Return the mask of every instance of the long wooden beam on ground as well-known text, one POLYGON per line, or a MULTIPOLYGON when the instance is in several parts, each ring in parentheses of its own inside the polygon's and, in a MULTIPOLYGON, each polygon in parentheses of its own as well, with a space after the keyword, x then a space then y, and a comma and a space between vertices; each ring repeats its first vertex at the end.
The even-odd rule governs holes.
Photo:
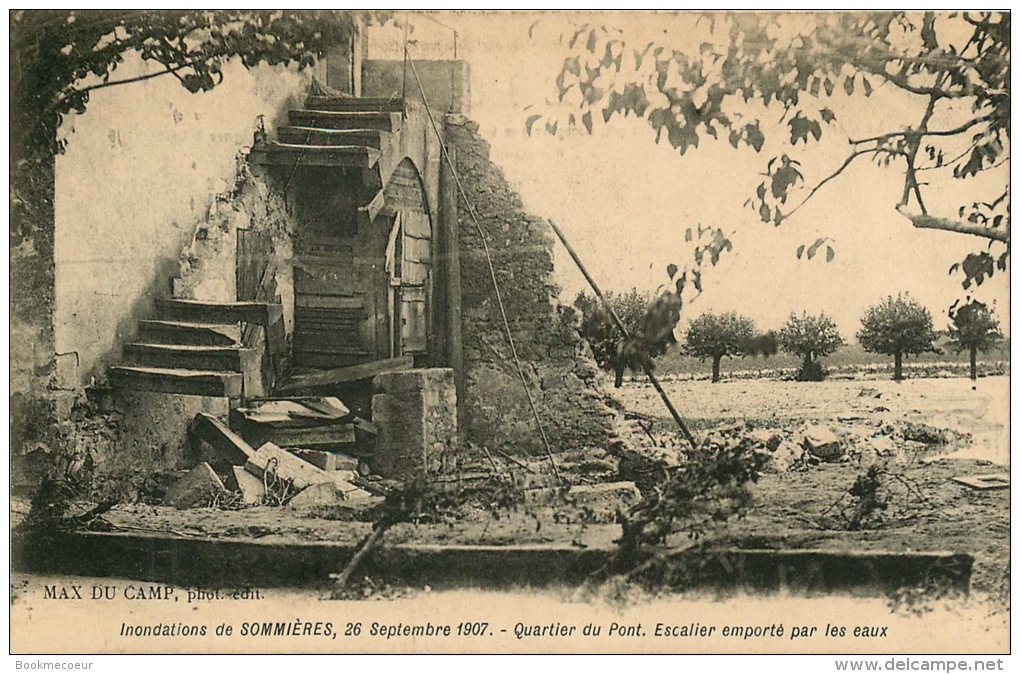
POLYGON ((409 369, 413 367, 413 358, 409 356, 402 356, 394 358, 379 360, 361 364, 302 375, 293 376, 276 390, 280 392, 314 390, 365 379, 381 374, 409 369))

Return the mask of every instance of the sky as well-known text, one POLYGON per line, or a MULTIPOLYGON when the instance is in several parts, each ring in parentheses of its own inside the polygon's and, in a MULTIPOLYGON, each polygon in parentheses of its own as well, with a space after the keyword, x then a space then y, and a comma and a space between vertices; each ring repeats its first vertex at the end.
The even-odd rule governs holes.
MULTIPOLYGON (((608 125, 596 125, 593 133, 525 134, 525 119, 555 92, 554 79, 566 53, 558 40, 566 21, 564 15, 525 13, 512 14, 446 13, 431 16, 458 31, 457 54, 471 66, 471 116, 492 146, 492 157, 520 193, 528 210, 557 222, 603 289, 653 291, 667 280, 665 266, 689 259, 691 251, 683 236, 687 226, 712 225, 730 232, 735 249, 704 274, 704 291, 684 308, 687 321, 705 311, 735 311, 753 318, 760 329, 778 328, 791 312, 828 312, 848 337, 856 333, 863 310, 891 293, 908 292, 931 310, 937 330, 946 326, 949 305, 967 294, 947 269, 983 245, 971 236, 915 229, 894 210, 904 183, 902 171, 859 162, 820 191, 793 218, 777 228, 761 222, 743 205, 762 178, 758 175, 780 144, 771 139, 759 155, 746 147, 736 151, 725 142, 706 142, 682 156, 667 143, 657 145, 645 119, 615 119, 608 125), (836 255, 834 261, 796 259, 797 247, 830 236, 836 255)), ((802 155, 806 179, 817 181, 836 168, 846 156, 847 138, 874 135, 921 117, 916 101, 886 86, 867 99, 836 95, 826 103, 838 116, 819 144, 802 155)), ((641 39, 656 37, 676 43, 699 39, 690 33, 690 20, 652 15, 621 14, 590 17, 601 23, 617 23, 641 39)), ((952 215, 986 186, 938 175, 926 192, 928 211, 952 215)), ((419 17, 414 33, 418 57, 449 58, 453 49, 450 29, 419 17)), ((998 275, 970 294, 995 306, 1008 331, 1008 275, 998 275)), ((586 284, 562 248, 557 246, 556 273, 567 302, 586 284)), ((779 115, 765 111, 763 121, 779 115)))

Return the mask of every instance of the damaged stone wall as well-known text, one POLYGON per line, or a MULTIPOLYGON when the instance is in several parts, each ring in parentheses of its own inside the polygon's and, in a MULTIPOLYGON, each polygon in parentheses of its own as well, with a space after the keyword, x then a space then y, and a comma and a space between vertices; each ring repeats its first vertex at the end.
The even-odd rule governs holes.
MULTIPOLYGON (((559 287, 554 283, 553 240, 547 221, 525 212, 520 196, 511 188, 501 169, 489 160, 490 146, 479 134, 477 124, 457 115, 447 117, 446 134, 448 144, 455 149, 457 171, 486 237, 515 344, 540 417, 554 452, 587 447, 605 447, 613 432, 616 416, 599 384, 599 372, 588 347, 578 334, 579 316, 573 308, 558 302, 559 287)), ((539 452, 544 448, 509 347, 482 244, 463 197, 458 197, 458 211, 462 296, 462 334, 465 370, 463 417, 467 438, 490 447, 516 451, 539 452)))
POLYGON ((295 230, 295 219, 277 179, 250 168, 243 156, 239 155, 234 187, 215 196, 203 221, 197 223, 192 239, 179 257, 179 270, 173 279, 173 295, 180 298, 220 302, 231 302, 237 299, 236 277, 238 229, 266 233, 272 237, 277 287, 282 302, 288 334, 292 332, 294 316, 292 236, 295 230))

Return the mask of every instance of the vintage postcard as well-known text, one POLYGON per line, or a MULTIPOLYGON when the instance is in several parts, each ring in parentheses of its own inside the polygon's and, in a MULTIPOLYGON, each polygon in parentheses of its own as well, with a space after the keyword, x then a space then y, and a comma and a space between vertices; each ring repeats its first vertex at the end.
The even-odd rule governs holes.
POLYGON ((821 654, 880 669, 1001 669, 1010 649, 1010 14, 1006 12, 554 12, 270 10, 17 10, 11 12, 10 355, 12 593, 10 650, 28 665, 57 654, 548 653, 821 654))

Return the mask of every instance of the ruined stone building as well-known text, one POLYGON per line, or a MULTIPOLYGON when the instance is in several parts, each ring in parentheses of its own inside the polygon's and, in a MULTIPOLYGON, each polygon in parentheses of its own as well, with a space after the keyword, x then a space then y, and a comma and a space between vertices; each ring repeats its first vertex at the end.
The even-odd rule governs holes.
POLYGON ((68 121, 68 152, 57 160, 52 251, 11 249, 14 270, 27 259, 52 265, 52 274, 39 274, 12 297, 12 405, 15 458, 20 461, 36 452, 75 452, 109 472, 181 467, 189 461, 188 427, 200 412, 238 429, 230 409, 254 407, 260 401, 314 394, 338 396, 377 435, 373 469, 403 477, 477 444, 514 453, 539 453, 543 447, 511 352, 488 266, 491 260, 528 387, 554 450, 605 446, 613 423, 572 310, 558 303, 553 275, 553 240, 544 220, 525 212, 470 118, 469 64, 459 60, 417 60, 413 81, 404 61, 370 58, 366 37, 336 48, 311 74, 264 67, 229 70, 223 84, 208 94, 190 95, 174 83, 155 80, 109 90, 94 98, 86 115, 68 121))

